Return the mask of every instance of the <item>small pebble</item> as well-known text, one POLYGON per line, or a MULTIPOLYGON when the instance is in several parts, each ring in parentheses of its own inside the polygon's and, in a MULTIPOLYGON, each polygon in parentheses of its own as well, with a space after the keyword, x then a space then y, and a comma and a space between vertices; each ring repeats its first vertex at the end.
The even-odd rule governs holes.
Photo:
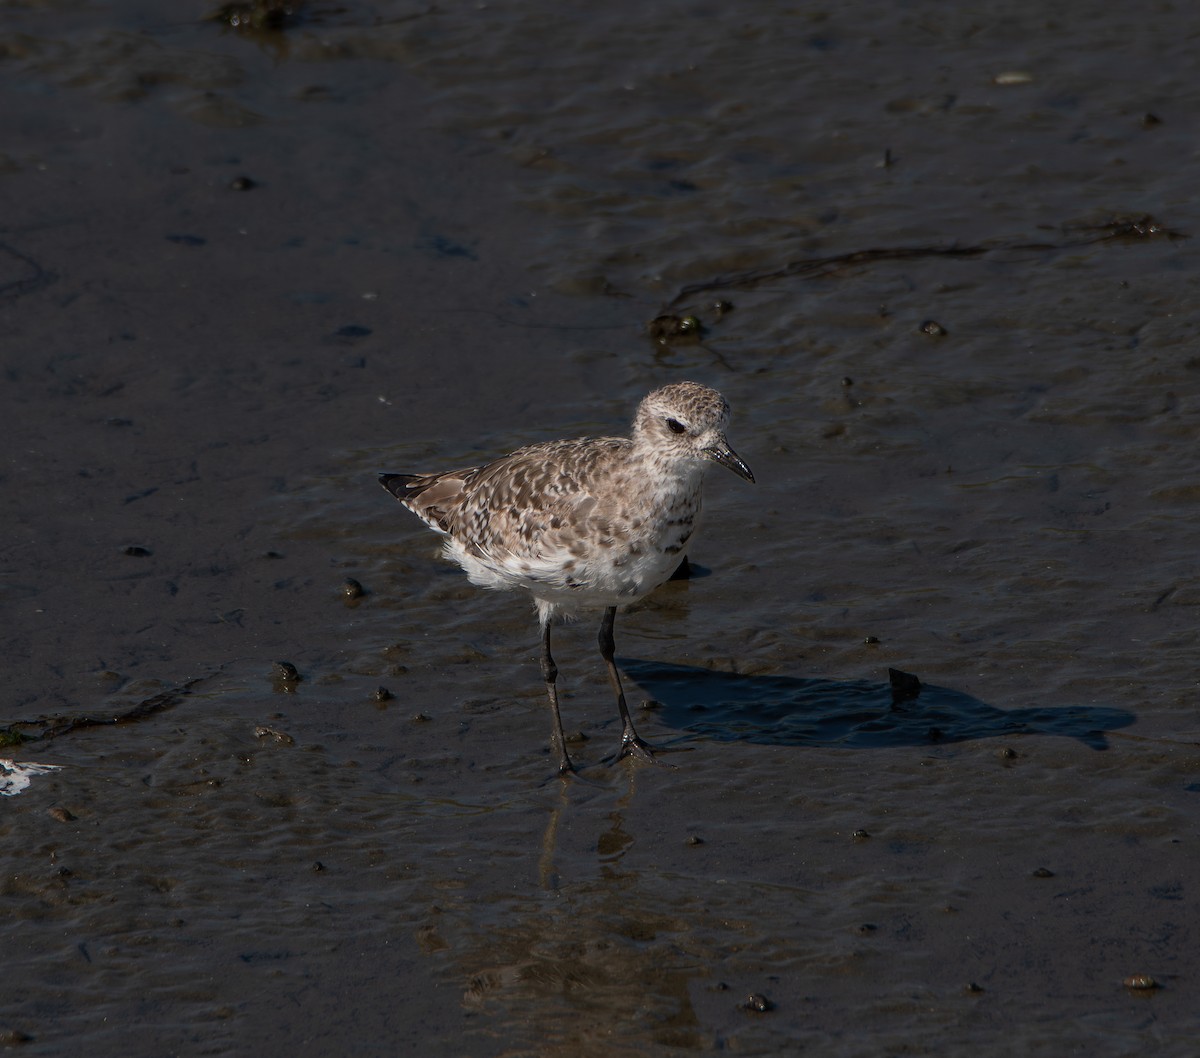
POLYGON ((1133 974, 1126 977, 1123 981, 1123 985, 1128 989, 1135 991, 1149 991, 1161 987, 1153 977, 1147 974, 1133 974))
POLYGON ((360 582, 353 578, 348 577, 344 580, 342 589, 344 596, 348 599, 357 599, 362 597, 366 594, 365 590, 360 582))
POLYGON ((393 693, 385 687, 381 686, 375 690, 373 697, 376 702, 385 702, 393 699, 394 697, 393 693))
POLYGON ((49 808, 48 812, 51 817, 63 823, 74 821, 78 818, 66 808, 59 806, 49 808))
POLYGON ((981 986, 974 982, 970 982, 965 986, 964 991, 968 994, 978 994, 983 992, 984 990, 981 986))
POLYGON ((284 661, 278 661, 273 664, 271 675, 274 688, 277 692, 294 693, 303 677, 292 663, 284 661))
POLYGON ((856 842, 862 842, 870 839, 871 835, 865 830, 860 829, 853 832, 852 836, 852 840, 856 842))
POLYGON ((255 737, 260 739, 269 738, 278 743, 285 745, 294 745, 294 739, 289 735, 275 728, 264 725, 260 725, 255 728, 255 737))
POLYGON ((152 555, 152 550, 142 546, 132 545, 123 549, 124 554, 131 557, 147 557, 152 555))
POLYGON ((1041 867, 1032 872, 1032 876, 1036 878, 1049 878, 1054 877, 1054 873, 1048 869, 1043 867, 1041 867))
POLYGON ((932 320, 925 320, 920 327, 920 332, 932 336, 941 337, 947 335, 948 331, 939 322, 932 320))
POLYGON ((774 1004, 763 995, 757 993, 753 993, 748 996, 742 1004, 742 1009, 752 1012, 759 1013, 764 1013, 773 1009, 774 1004))
POLYGON ((686 840, 685 844, 692 846, 697 846, 705 844, 704 839, 696 835, 691 835, 686 840))

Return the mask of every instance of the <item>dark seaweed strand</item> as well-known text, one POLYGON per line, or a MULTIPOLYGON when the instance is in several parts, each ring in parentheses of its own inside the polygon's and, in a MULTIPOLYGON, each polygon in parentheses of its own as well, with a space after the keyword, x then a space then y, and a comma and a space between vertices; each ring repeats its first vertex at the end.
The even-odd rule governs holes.
POLYGON ((1134 240, 1163 236, 1173 239, 1188 238, 1187 234, 1169 229, 1147 215, 1095 227, 1083 227, 1068 230, 1091 233, 1057 242, 1022 242, 1000 241, 970 246, 949 245, 870 248, 827 257, 795 260, 773 269, 748 270, 685 286, 664 307, 669 308, 696 294, 725 289, 744 289, 779 279, 827 275, 841 268, 892 260, 912 260, 934 257, 972 258, 995 252, 1054 252, 1113 240, 1134 240))
POLYGON ((127 710, 113 715, 88 715, 72 717, 55 716, 40 718, 36 720, 17 720, 0 730, 0 745, 11 745, 31 741, 46 741, 86 728, 127 724, 145 719, 174 706, 191 694, 194 686, 216 673, 210 673, 203 676, 196 677, 142 700, 127 710), (42 729, 33 733, 26 733, 25 728, 42 729))

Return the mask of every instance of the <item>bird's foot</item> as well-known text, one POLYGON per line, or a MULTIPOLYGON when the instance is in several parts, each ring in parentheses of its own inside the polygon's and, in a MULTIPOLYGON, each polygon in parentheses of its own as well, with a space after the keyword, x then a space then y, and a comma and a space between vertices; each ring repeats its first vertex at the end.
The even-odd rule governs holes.
POLYGON ((578 774, 574 764, 564 749, 561 753, 559 765, 556 772, 556 777, 563 779, 568 779, 578 774))
POLYGON ((613 764, 628 756, 650 763, 673 769, 677 767, 661 759, 657 754, 669 751, 662 748, 653 746, 641 739, 631 725, 626 725, 622 735, 620 748, 612 759, 613 764))
POLYGON ((574 780, 579 778, 579 774, 574 764, 569 758, 564 756, 557 768, 542 781, 540 785, 545 786, 557 782, 565 782, 569 780, 574 780))

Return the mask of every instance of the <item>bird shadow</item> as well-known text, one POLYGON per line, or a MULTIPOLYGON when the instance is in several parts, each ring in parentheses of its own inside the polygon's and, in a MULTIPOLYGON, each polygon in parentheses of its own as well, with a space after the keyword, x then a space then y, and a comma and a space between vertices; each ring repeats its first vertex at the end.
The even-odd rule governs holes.
POLYGON ((621 659, 620 668, 662 705, 655 715, 666 727, 718 741, 741 741, 770 745, 836 746, 850 748, 924 746, 1019 734, 1045 734, 1073 738, 1096 750, 1108 749, 1106 732, 1131 725, 1137 717, 1126 711, 1104 706, 1044 706, 1001 710, 958 690, 924 684, 915 676, 890 668, 888 682, 735 674, 682 665, 621 659))

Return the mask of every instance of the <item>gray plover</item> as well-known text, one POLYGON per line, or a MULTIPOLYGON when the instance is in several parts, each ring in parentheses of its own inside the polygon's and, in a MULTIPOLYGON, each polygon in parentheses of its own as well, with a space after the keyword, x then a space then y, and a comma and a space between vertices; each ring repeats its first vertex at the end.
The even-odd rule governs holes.
POLYGON ((638 406, 630 438, 605 437, 555 441, 526 446, 483 466, 427 475, 381 474, 379 481, 400 502, 445 539, 444 553, 463 568, 473 584, 491 589, 528 591, 535 601, 542 632, 541 668, 553 716, 552 734, 561 774, 574 770, 565 745, 556 687, 557 669, 551 653, 551 626, 554 616, 570 617, 585 609, 604 609, 598 638, 623 725, 617 759, 629 754, 653 762, 653 748, 636 735, 614 659, 613 628, 617 606, 637 601, 666 581, 678 566, 698 521, 704 472, 714 461, 753 483, 754 476, 725 440, 730 408, 718 391, 694 382, 678 382, 653 391, 638 406))

